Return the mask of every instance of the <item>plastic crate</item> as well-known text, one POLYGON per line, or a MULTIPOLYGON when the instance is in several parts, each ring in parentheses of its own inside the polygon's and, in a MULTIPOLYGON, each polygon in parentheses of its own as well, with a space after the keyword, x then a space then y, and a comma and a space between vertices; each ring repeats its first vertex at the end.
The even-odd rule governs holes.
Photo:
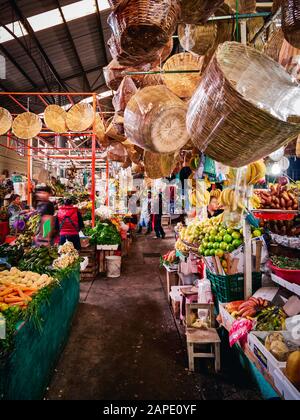
MULTIPOLYGON (((227 303, 244 299, 244 274, 242 273, 237 274, 233 275, 218 275, 214 274, 207 270, 207 278, 211 281, 212 287, 212 291, 214 296, 217 301, 216 306, 220 303, 227 303)), ((254 293, 262 287, 262 273, 252 273, 252 288, 254 293)))

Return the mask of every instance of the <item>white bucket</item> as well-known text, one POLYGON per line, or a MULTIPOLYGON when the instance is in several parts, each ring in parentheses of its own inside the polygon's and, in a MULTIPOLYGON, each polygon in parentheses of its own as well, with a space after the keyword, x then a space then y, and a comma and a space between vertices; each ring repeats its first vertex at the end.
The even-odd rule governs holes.
POLYGON ((107 277, 112 278, 116 278, 121 276, 121 267, 122 257, 118 256, 108 256, 106 257, 107 267, 107 277))

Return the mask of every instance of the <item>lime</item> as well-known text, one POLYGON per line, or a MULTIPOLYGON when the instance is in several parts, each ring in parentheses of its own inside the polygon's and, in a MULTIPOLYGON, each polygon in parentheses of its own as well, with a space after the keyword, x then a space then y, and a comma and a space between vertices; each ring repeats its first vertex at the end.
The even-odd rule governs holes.
POLYGON ((235 239, 232 243, 233 246, 235 246, 233 247, 237 249, 238 248, 242 245, 242 241, 239 239, 235 239))
POLYGON ((207 249, 208 247, 208 242, 206 241, 202 241, 202 244, 201 245, 203 249, 207 249))
POLYGON ((220 234, 219 233, 216 237, 216 241, 218 242, 222 242, 223 240, 223 236, 220 234))
POLYGON ((228 228, 227 230, 227 234, 231 235, 234 231, 232 228, 228 228))
POLYGON ((210 251, 210 256, 215 256, 216 250, 212 249, 210 251))
POLYGON ((220 236, 221 234, 223 238, 225 236, 227 232, 226 229, 222 228, 220 231, 220 236))
POLYGON ((209 240, 211 242, 215 242, 216 240, 216 236, 214 235, 210 235, 209 240))
POLYGON ((210 252, 212 251, 208 250, 205 250, 204 256, 205 254, 206 257, 210 256, 210 252))
POLYGON ((258 229, 257 229, 253 231, 253 237, 258 238, 256 237, 261 237, 262 236, 262 232, 258 229))
POLYGON ((213 242, 209 242, 207 248, 209 249, 213 249, 214 247, 214 243, 213 242))
POLYGON ((203 248, 202 245, 199 249, 199 254, 201 255, 205 255, 205 248, 203 248))
POLYGON ((233 240, 232 236, 230 234, 226 234, 223 239, 225 243, 226 242, 228 244, 232 242, 233 240))
POLYGON ((224 251, 220 249, 217 249, 215 252, 215 256, 219 256, 217 257, 222 258, 224 255, 224 251))
POLYGON ((217 250, 218 249, 220 249, 220 243, 219 242, 215 242, 213 248, 217 250))
POLYGON ((237 231, 234 231, 231 236, 235 239, 240 239, 241 238, 241 234, 237 231))
POLYGON ((220 249, 225 250, 223 251, 227 250, 227 248, 228 244, 225 242, 221 242, 220 245, 220 249))
POLYGON ((218 234, 218 230, 215 228, 213 228, 210 233, 212 235, 216 236, 218 234))
POLYGON ((231 253, 232 252, 235 250, 234 246, 232 244, 228 244, 230 245, 227 245, 227 252, 231 253))

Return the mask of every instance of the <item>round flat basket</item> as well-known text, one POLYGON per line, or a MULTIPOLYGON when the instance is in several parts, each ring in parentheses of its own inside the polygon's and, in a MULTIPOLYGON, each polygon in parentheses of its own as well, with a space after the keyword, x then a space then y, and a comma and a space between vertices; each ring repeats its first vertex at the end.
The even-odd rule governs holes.
POLYGON ((157 153, 171 153, 177 151, 187 143, 189 139, 186 129, 186 115, 187 105, 169 90, 165 85, 147 87, 139 91, 132 97, 127 106, 124 115, 125 136, 133 143, 145 150, 157 153))
POLYGON ((66 119, 67 117, 67 113, 64 109, 57 105, 49 105, 45 110, 44 117, 45 125, 51 130, 55 133, 66 133, 67 129, 66 119))
POLYGON ((217 9, 221 6, 224 0, 180 0, 181 6, 181 20, 185 23, 189 24, 206 23, 209 17, 213 15, 217 9))
POLYGON ((93 109, 91 105, 83 103, 78 103, 71 108, 68 112, 66 122, 69 130, 76 132, 80 132, 84 131, 88 129, 92 126, 95 117, 93 109))
POLYGON ((300 133, 300 110, 297 104, 300 100, 300 85, 280 65, 258 51, 239 43, 233 42, 228 42, 219 46, 190 102, 187 118, 187 128, 196 147, 214 159, 232 167, 241 167, 268 155, 294 139, 300 133))
POLYGON ((182 71, 197 70, 199 73, 190 73, 168 74, 163 74, 163 79, 166 86, 174 93, 178 96, 182 98, 190 98, 194 93, 200 81, 201 77, 201 71, 204 59, 204 57, 196 56, 189 53, 181 53, 173 56, 169 59, 167 61, 163 67, 163 71, 182 71))
POLYGON ((42 122, 38 115, 34 114, 30 112, 26 112, 21 114, 16 117, 14 121, 12 126, 12 130, 15 136, 21 139, 27 140, 32 138, 36 136, 41 132, 42 128, 42 122))
POLYGON ((217 37, 217 25, 214 23, 208 23, 204 25, 182 24, 178 24, 178 32, 179 40, 181 45, 185 50, 198 55, 203 56, 212 48, 216 41, 217 37))
POLYGON ((9 111, 4 108, 0 107, 0 135, 6 134, 11 128, 13 119, 9 111))
POLYGON ((282 27, 285 38, 290 44, 296 48, 300 48, 300 0, 286 0, 282 2, 282 27))
POLYGON ((158 50, 166 44, 175 31, 180 12, 180 5, 179 0, 146 0, 127 0, 122 2, 110 15, 108 21, 114 34, 122 49, 128 54, 134 56, 139 55, 142 53, 148 54, 158 50))
MULTIPOLYGON (((238 10, 239 14, 243 14, 254 13, 256 10, 256 0, 239 0, 238 5, 239 6, 238 10)), ((236 4, 237 4, 236 0, 225 0, 225 3, 228 4, 231 9, 236 12, 236 4)))

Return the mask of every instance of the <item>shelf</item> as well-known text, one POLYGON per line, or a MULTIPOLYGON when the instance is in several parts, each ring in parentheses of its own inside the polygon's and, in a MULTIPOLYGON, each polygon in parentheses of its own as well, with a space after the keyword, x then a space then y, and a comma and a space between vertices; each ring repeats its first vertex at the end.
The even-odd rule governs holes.
POLYGON ((272 273, 271 276, 273 281, 279 285, 285 288, 295 294, 299 296, 300 296, 300 286, 296 284, 292 283, 289 282, 279 277, 272 273))
POLYGON ((292 220, 299 214, 299 210, 280 210, 266 209, 263 209, 259 210, 253 210, 252 212, 256 218, 262 219, 265 220, 283 220, 281 221, 288 220, 292 220))

